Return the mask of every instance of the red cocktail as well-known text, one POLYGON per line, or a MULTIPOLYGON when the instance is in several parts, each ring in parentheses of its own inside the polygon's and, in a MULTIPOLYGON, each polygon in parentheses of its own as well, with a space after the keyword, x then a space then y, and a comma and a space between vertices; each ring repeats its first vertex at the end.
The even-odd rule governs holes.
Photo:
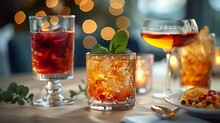
POLYGON ((74 15, 65 16, 59 15, 54 16, 29 16, 30 26, 31 45, 32 59, 32 64, 33 74, 34 78, 40 80, 48 82, 45 87, 47 94, 43 98, 35 100, 33 103, 35 105, 50 107, 66 105, 73 104, 75 99, 64 98, 60 93, 62 88, 61 80, 68 79, 72 79, 73 77, 74 51, 75 17, 74 15))
POLYGON ((60 74, 65 73, 72 70, 73 64, 73 45, 74 33, 72 32, 32 32, 31 34, 32 48, 32 59, 33 71, 37 73, 46 74, 60 74))

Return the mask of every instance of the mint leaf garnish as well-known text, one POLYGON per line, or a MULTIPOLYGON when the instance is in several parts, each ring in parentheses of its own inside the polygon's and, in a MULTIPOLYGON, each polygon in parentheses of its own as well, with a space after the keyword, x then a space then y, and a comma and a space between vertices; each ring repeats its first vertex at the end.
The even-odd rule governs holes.
POLYGON ((116 32, 111 41, 109 47, 109 49, 108 49, 104 47, 99 44, 94 45, 90 52, 92 54, 118 54, 122 53, 125 54, 132 52, 131 50, 126 49, 128 42, 128 38, 127 33, 123 30, 116 32))
POLYGON ((86 86, 86 82, 83 80, 81 80, 81 83, 85 86, 79 85, 81 84, 78 85, 79 89, 79 92, 72 90, 68 91, 70 92, 70 97, 72 98, 82 93, 84 93, 86 97, 86 91, 87 93, 86 86))
POLYGON ((110 54, 110 51, 106 48, 100 45, 101 44, 97 44, 94 46, 93 47, 90 52, 92 54, 110 54))
POLYGON ((8 103, 10 102, 12 104, 18 103, 20 105, 24 105, 25 103, 25 101, 29 103, 32 103, 34 95, 35 94, 30 93, 29 95, 29 89, 28 87, 23 85, 19 85, 15 82, 14 82, 10 83, 10 84, 7 89, 1 89, 0 87, 0 102, 4 102, 8 103))
POLYGON ((125 31, 123 29, 122 31, 118 31, 113 37, 110 43, 109 50, 112 54, 117 54, 122 52, 125 51, 125 50, 127 46, 128 41, 128 37, 125 31))

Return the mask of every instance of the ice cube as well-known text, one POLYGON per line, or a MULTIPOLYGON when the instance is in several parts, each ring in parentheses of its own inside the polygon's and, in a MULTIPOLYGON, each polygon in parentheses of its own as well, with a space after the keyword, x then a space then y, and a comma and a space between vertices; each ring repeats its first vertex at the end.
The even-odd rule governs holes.
POLYGON ((37 42, 45 40, 44 39, 44 35, 41 33, 37 33, 39 32, 35 33, 31 33, 31 39, 33 42, 37 42))
POLYGON ((51 51, 51 56, 53 60, 57 60, 62 59, 60 60, 65 59, 66 59, 68 51, 65 47, 57 47, 52 50, 51 51))
POLYGON ((33 58, 37 60, 46 60, 48 56, 49 51, 44 49, 39 49, 35 51, 33 51, 33 58))
POLYGON ((67 36, 68 36, 67 32, 57 32, 52 34, 52 39, 55 44, 54 45, 66 46, 67 44, 67 36))
POLYGON ((108 60, 104 59, 106 60, 102 60, 100 64, 100 68, 105 69, 106 69, 107 72, 112 64, 112 61, 111 61, 107 59, 108 60))
POLYGON ((54 32, 52 36, 53 41, 54 40, 61 41, 66 40, 67 37, 67 33, 65 28, 63 27, 58 27, 60 28, 53 29, 52 32, 54 32))
POLYGON ((42 32, 41 28, 36 29, 34 32, 40 32, 38 33, 42 32))
POLYGON ((53 29, 52 32, 63 32, 68 31, 63 27, 58 27, 60 28, 53 29))
POLYGON ((33 45, 40 48, 51 48, 53 45, 52 37, 51 34, 53 33, 47 32, 38 32, 34 33, 31 33, 32 42, 32 46, 33 45))

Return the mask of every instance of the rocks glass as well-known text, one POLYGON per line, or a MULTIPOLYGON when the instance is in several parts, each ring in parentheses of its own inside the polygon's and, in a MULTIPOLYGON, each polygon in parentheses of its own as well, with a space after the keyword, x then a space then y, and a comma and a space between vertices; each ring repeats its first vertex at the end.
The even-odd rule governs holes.
POLYGON ((136 53, 126 54, 93 54, 87 53, 86 56, 86 63, 87 85, 87 93, 88 105, 91 109, 100 110, 124 110, 132 108, 135 104, 135 88, 135 80, 136 58, 136 53))
POLYGON ((210 84, 211 78, 212 68, 214 57, 214 36, 213 34, 210 34, 206 35, 198 36, 196 39, 193 43, 189 45, 178 49, 179 58, 180 62, 180 76, 181 86, 183 91, 189 88, 194 87, 199 87, 210 88, 210 84))

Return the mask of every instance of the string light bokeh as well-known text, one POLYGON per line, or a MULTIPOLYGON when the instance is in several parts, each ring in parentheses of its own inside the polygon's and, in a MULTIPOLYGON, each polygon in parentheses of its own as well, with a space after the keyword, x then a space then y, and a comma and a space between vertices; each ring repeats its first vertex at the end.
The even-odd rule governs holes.
MULTIPOLYGON (((82 20, 83 22, 79 26, 82 30, 82 31, 85 35, 82 42, 83 45, 86 49, 90 49, 97 41, 96 37, 94 33, 98 33, 104 41, 110 41, 117 30, 126 30, 126 31, 129 36, 129 32, 128 30, 130 26, 130 20, 127 16, 123 15, 124 11, 125 0, 108 0, 110 1, 106 1, 108 5, 108 8, 104 8, 106 9, 101 11, 103 11, 111 16, 112 16, 112 23, 116 25, 115 27, 111 25, 104 23, 99 24, 99 21, 111 21, 106 19, 105 17, 96 17, 95 19, 95 16, 99 16, 94 14, 94 18, 89 18, 83 17, 84 20, 82 20), (102 25, 105 24, 107 25, 102 25)), ((46 0, 44 4, 45 4, 45 9, 44 7, 40 10, 37 11, 33 14, 36 16, 44 16, 52 14, 48 12, 50 10, 53 14, 62 15, 69 15, 74 12, 72 8, 76 6, 78 7, 78 9, 83 13, 80 15, 86 14, 92 12, 94 13, 96 5, 99 4, 98 1, 90 0, 73 0, 72 3, 74 4, 68 4, 68 6, 65 4, 65 0, 64 1, 58 0, 46 0)), ((16 12, 14 16, 14 20, 17 25, 21 25, 29 20, 26 16, 30 16, 23 10, 19 10, 21 11, 16 12)), ((53 24, 54 22, 55 24, 56 20, 54 17, 53 24)), ((71 0, 66 0, 66 1, 70 1, 71 0)))

